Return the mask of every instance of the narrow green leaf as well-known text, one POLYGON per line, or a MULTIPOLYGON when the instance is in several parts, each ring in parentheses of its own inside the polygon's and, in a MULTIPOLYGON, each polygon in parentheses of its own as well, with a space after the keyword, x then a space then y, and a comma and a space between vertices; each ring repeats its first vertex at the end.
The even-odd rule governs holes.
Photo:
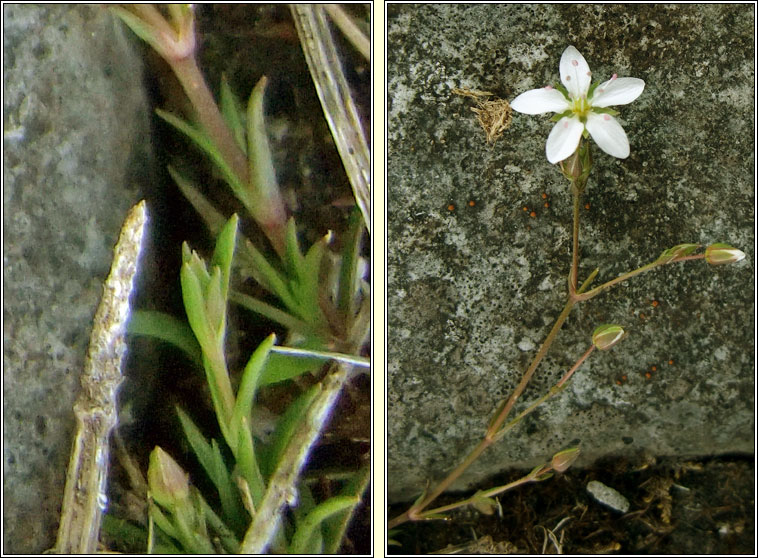
POLYGON ((191 269, 190 263, 186 263, 181 267, 180 275, 184 305, 190 326, 197 340, 205 353, 213 354, 215 351, 215 339, 210 327, 208 319, 205 310, 205 305, 200 282, 191 269))
POLYGON ((209 445, 200 431, 188 415, 176 406, 177 413, 185 435, 199 462, 218 491, 224 516, 235 528, 245 530, 244 518, 246 515, 239 499, 236 495, 236 488, 233 484, 219 448, 215 440, 209 445))
POLYGON ((129 550, 138 551, 145 548, 147 543, 147 530, 143 527, 135 525, 124 519, 118 518, 109 513, 103 514, 101 527, 102 531, 111 539, 119 541, 119 546, 126 546, 129 550))
POLYGON ((149 506, 149 512, 156 526, 167 535, 177 541, 181 542, 181 535, 166 515, 162 512, 157 504, 151 503, 149 506))
POLYGON ((341 263, 339 281, 337 307, 344 317, 350 319, 356 314, 355 301, 358 290, 360 253, 363 229, 362 213, 356 209, 350 213, 347 231, 341 256, 341 263))
POLYGON ((218 266, 222 274, 221 291, 225 302, 227 300, 231 269, 233 260, 239 219, 234 213, 221 230, 217 237, 215 250, 211 262, 211 266, 218 266))
POLYGON ((254 205, 249 192, 244 187, 242 183, 213 142, 204 131, 198 129, 179 118, 167 112, 160 109, 156 109, 156 113, 163 119, 186 135, 204 151, 208 154, 211 159, 221 172, 224 178, 240 201, 249 209, 254 205))
POLYGON ((188 263, 191 261, 192 255, 192 251, 189 246, 187 242, 186 241, 182 243, 182 264, 188 263))
POLYGON ((218 536, 220 542, 225 551, 230 554, 238 553, 239 545, 239 541, 234 533, 203 499, 202 502, 202 510, 206 520, 210 527, 218 536))
POLYGON ((224 438, 233 453, 236 451, 237 438, 229 427, 234 404, 234 396, 223 352, 221 347, 213 347, 215 352, 211 353, 203 352, 203 362, 207 381, 217 419, 224 438))
POLYGON ((315 530, 320 528, 321 523, 325 520, 334 515, 357 504, 361 500, 353 496, 336 496, 323 502, 314 508, 297 528, 292 538, 290 548, 290 552, 296 554, 301 554, 305 553, 307 543, 315 530))
POLYGON ((287 445, 292 436, 299 426, 304 415, 312 403, 322 390, 321 384, 316 384, 290 404, 282 416, 278 419, 276 428, 271 438, 272 440, 268 454, 267 467, 264 472, 264 476, 268 477, 272 474, 278 464, 287 445))
POLYGON ((111 11, 117 16, 140 38, 146 42, 155 49, 160 52, 158 45, 157 34, 156 29, 151 26, 134 14, 119 6, 110 6, 111 11))
POLYGON ((186 354, 198 368, 202 368, 201 349, 194 334, 189 326, 184 322, 171 315, 159 311, 138 310, 133 312, 129 321, 127 330, 130 335, 148 336, 170 344, 178 348, 186 354))
POLYGON ((211 278, 206 287, 205 296, 206 315, 213 334, 214 342, 218 345, 222 344, 225 333, 226 321, 226 300, 222 292, 222 283, 223 281, 222 272, 218 266, 214 266, 211 278))
POLYGON ((221 503, 223 513, 227 523, 233 527, 239 533, 243 533, 249 520, 249 516, 244 507, 224 461, 221 451, 218 444, 214 438, 211 443, 214 459, 213 464, 215 468, 218 481, 216 485, 221 503))
POLYGON ((237 449, 235 456, 237 462, 237 466, 243 477, 247 481, 254 504, 257 508, 263 498, 265 490, 265 485, 255 453, 253 438, 247 417, 243 417, 238 428, 238 438, 237 449))
POLYGON ((246 241, 245 246, 253 262, 253 268, 259 275, 261 285, 267 288, 270 292, 278 297, 290 311, 299 315, 299 306, 290 292, 285 279, 253 245, 250 241, 246 241))
POLYGON ((285 262, 287 266, 290 277, 299 281, 303 279, 304 271, 303 267, 304 263, 304 259, 302 254, 297 236, 297 228, 293 217, 289 217, 286 227, 285 238, 286 257, 285 262))
MULTIPOLYGON (((204 260, 199 257, 197 253, 194 250, 189 252, 189 255, 186 262, 199 281, 202 288, 205 289, 210 278, 210 275, 204 260)), ((184 255, 184 249, 183 251, 183 257, 184 255)))
POLYGON ((220 106, 221 112, 234 137, 235 141, 240 149, 247 155, 247 146, 245 140, 245 131, 241 116, 240 104, 237 98, 232 91, 225 74, 222 73, 220 92, 220 106))
POLYGON ((250 417, 252 407, 261 374, 268 360, 269 353, 275 342, 276 336, 272 333, 258 346, 251 356, 244 370, 238 391, 232 420, 233 428, 237 428, 241 427, 241 422, 243 418, 250 417))
POLYGON ((305 358, 271 352, 269 360, 259 383, 260 386, 270 385, 293 379, 306 373, 314 372, 323 366, 325 360, 318 358, 305 358))
POLYGON ((247 134, 251 189, 255 192, 256 197, 268 200, 274 197, 278 197, 278 186, 271 153, 265 127, 265 121, 263 111, 263 101, 267 79, 264 75, 258 82, 251 93, 247 109, 247 134))
POLYGON ((322 285, 321 272, 322 261, 326 248, 331 233, 321 238, 311 246, 303 260, 301 265, 300 280, 301 285, 300 292, 301 299, 303 303, 308 309, 309 314, 312 318, 310 323, 325 323, 326 320, 320 307, 319 302, 322 297, 321 292, 322 285))
MULTIPOLYGON (((323 553, 328 554, 337 554, 350 520, 357 506, 357 504, 350 508, 336 514, 332 517, 324 521, 322 530, 323 536, 323 553)), ((353 497, 360 501, 370 481, 371 468, 370 465, 365 465, 354 474, 352 478, 340 492, 340 496, 353 497)))
POLYGON ((167 168, 169 173, 172 177, 182 193, 205 222, 212 235, 216 237, 226 221, 223 215, 202 195, 197 187, 190 181, 184 177, 175 169, 170 164, 167 168))
POLYGON ((286 328, 307 336, 314 336, 315 333, 310 325, 286 312, 248 295, 234 291, 231 291, 229 298, 230 300, 251 311, 261 315, 286 327, 286 328))

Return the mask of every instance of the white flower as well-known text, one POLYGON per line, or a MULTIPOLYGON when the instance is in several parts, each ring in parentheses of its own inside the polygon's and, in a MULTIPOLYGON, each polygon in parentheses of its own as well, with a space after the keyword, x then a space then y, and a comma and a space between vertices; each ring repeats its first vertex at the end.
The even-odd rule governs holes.
POLYGON ((615 157, 622 158, 628 157, 630 150, 628 139, 622 127, 612 115, 618 113, 606 107, 627 104, 635 100, 643 91, 645 84, 641 79, 628 77, 618 78, 615 73, 607 82, 591 87, 591 71, 585 59, 574 46, 569 46, 563 53, 560 63, 560 77, 565 89, 565 93, 549 86, 524 92, 511 103, 513 110, 527 114, 557 113, 561 116, 549 135, 546 145, 546 154, 549 162, 554 164, 567 158, 576 150, 582 135, 586 130, 602 150, 615 157))

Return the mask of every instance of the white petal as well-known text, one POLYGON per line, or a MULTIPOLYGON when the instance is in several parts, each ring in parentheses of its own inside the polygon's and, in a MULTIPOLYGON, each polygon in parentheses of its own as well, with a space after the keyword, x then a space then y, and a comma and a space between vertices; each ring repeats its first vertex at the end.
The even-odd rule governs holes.
POLYGON ((584 127, 577 116, 561 118, 555 125, 551 131, 547 140, 546 147, 546 152, 547 158, 550 163, 554 164, 567 158, 574 153, 579 143, 584 127))
POLYGON ((605 107, 628 104, 635 100, 642 92, 645 86, 645 82, 642 79, 626 77, 622 78, 612 79, 602 84, 595 89, 591 103, 594 107, 605 107))
POLYGON ((563 84, 568 91, 572 99, 577 99, 586 95, 591 82, 591 74, 589 66, 584 58, 575 47, 569 45, 564 52, 560 61, 560 77, 563 84))
POLYGON ((630 148, 628 140, 624 130, 617 120, 607 114, 599 114, 590 112, 587 116, 586 128, 599 147, 608 154, 618 158, 625 158, 629 156, 630 152, 630 148))
POLYGON ((555 89, 546 87, 545 88, 529 90, 519 95, 511 103, 511 108, 516 111, 521 113, 534 115, 549 112, 554 112, 561 113, 570 108, 570 105, 562 93, 555 89))

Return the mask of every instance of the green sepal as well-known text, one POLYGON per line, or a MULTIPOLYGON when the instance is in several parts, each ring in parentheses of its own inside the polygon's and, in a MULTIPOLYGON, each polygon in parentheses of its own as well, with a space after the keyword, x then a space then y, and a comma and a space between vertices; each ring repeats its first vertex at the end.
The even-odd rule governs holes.
POLYGON ((562 83, 561 83, 554 85, 554 89, 555 89, 562 93, 566 100, 569 101, 571 100, 568 91, 562 83))
POLYGON ((179 542, 182 542, 182 537, 167 516, 162 512, 157 504, 151 501, 149 504, 149 512, 156 526, 167 535, 179 542))
POLYGON ((595 82, 590 85, 587 95, 587 101, 591 101, 592 98, 596 89, 600 84, 602 82, 595 82))
POLYGON ((621 113, 609 107, 593 107, 591 111, 597 114, 608 114, 612 116, 616 116, 620 114, 621 113))
POLYGON ((550 119, 550 121, 554 122, 558 122, 561 118, 570 116, 574 113, 570 110, 566 110, 565 112, 559 113, 554 114, 550 119))

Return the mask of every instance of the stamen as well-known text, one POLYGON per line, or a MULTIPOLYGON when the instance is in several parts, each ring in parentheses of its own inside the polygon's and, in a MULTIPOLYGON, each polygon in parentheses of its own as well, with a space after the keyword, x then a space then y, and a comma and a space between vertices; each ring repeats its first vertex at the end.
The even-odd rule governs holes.
POLYGON ((564 129, 567 129, 569 125, 569 122, 567 121, 565 122, 564 123, 564 129))
POLYGON ((610 115, 606 114, 604 114, 603 117, 605 121, 609 121, 611 119, 610 115))
POLYGON ((576 60, 572 60, 572 65, 576 67, 578 66, 578 61, 576 60))
POLYGON ((543 88, 547 90, 551 90, 554 88, 551 85, 547 85, 543 88))
POLYGON ((566 81, 570 81, 571 77, 570 75, 568 76, 566 76, 565 79, 566 81))

